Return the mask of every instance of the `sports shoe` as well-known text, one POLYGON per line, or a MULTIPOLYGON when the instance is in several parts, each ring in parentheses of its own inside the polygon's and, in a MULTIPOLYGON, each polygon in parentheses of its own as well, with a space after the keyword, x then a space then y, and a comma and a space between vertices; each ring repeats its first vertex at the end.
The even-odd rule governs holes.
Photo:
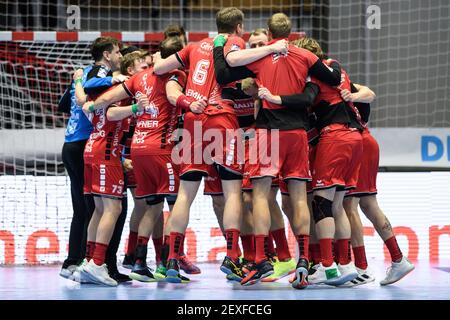
POLYGON ((291 283, 293 288, 298 289, 303 289, 307 287, 308 285, 307 276, 308 278, 308 269, 309 265, 308 260, 304 258, 300 258, 296 266, 294 277, 291 283))
POLYGON ((313 273, 314 274, 308 276, 308 282, 311 284, 323 284, 336 285, 336 283, 345 283, 340 280, 341 275, 339 270, 338 267, 334 261, 331 266, 327 267, 324 267, 321 262, 315 269, 317 270, 313 273))
POLYGON ((69 278, 71 280, 82 284, 89 283, 93 283, 90 279, 88 275, 84 272, 84 268, 87 264, 88 263, 87 259, 84 259, 77 267, 75 271, 73 273, 69 278))
POLYGON ((137 260, 129 276, 131 279, 142 282, 156 282, 157 280, 152 273, 145 262, 141 260, 137 260))
POLYGON ((380 280, 380 285, 388 285, 396 282, 400 280, 404 277, 409 273, 414 270, 414 266, 406 257, 402 257, 401 261, 399 262, 392 262, 392 266, 387 269, 385 280, 384 278, 381 282, 380 280))
POLYGON ((165 278, 167 282, 174 283, 185 283, 190 282, 190 279, 181 275, 179 271, 179 265, 177 259, 169 259, 167 266, 166 278, 165 278))
POLYGON ((246 274, 248 273, 255 268, 256 264, 254 261, 250 261, 245 259, 242 259, 241 266, 242 264, 242 271, 246 274))
POLYGON ((132 270, 135 263, 135 259, 133 255, 125 255, 124 259, 122 263, 122 267, 128 269, 132 270))
POLYGON ((220 268, 220 270, 226 274, 228 276, 227 279, 232 280, 238 281, 240 282, 244 277, 245 276, 243 270, 242 271, 242 266, 239 262, 239 260, 235 261, 233 261, 230 257, 226 256, 225 257, 220 268))
POLYGON ((355 267, 358 273, 358 276, 354 279, 341 285, 340 287, 352 287, 361 285, 369 283, 374 281, 375 279, 374 275, 372 273, 369 269, 368 267, 365 269, 361 269, 357 267, 355 267))
POLYGON ((179 265, 182 270, 187 274, 200 274, 201 272, 201 270, 194 264, 190 261, 186 255, 181 255, 179 258, 179 265))
POLYGON ((340 276, 339 280, 336 280, 334 285, 339 286, 344 284, 355 279, 358 275, 358 273, 355 266, 353 262, 352 261, 345 265, 339 264, 338 263, 338 268, 340 272, 341 276, 340 276))
POLYGON ((97 284, 103 284, 109 286, 116 286, 118 285, 117 281, 113 279, 109 276, 108 269, 106 264, 102 264, 101 266, 96 265, 93 259, 91 259, 83 268, 83 272, 88 276, 91 281, 97 284))
POLYGON ((153 274, 156 280, 157 279, 158 281, 162 280, 165 280, 166 276, 166 274, 167 270, 165 266, 162 262, 158 262, 160 263, 157 263, 157 267, 155 273, 153 274))
POLYGON ((282 261, 276 260, 273 264, 274 273, 271 275, 261 280, 263 282, 273 282, 278 280, 296 271, 296 263, 294 259, 290 259, 287 261, 282 261))
POLYGON ((246 276, 241 282, 241 285, 252 285, 269 276, 274 273, 274 270, 272 264, 267 260, 263 260, 263 261, 256 265, 255 269, 253 270, 248 274, 246 276))
POLYGON ((60 271, 59 275, 64 278, 66 279, 70 279, 70 278, 77 268, 79 266, 75 265, 71 265, 65 266, 63 265, 60 271))

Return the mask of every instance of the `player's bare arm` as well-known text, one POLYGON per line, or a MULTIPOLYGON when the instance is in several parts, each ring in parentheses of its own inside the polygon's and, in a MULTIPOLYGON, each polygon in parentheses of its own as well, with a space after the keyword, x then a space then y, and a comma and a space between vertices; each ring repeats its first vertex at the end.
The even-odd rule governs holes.
POLYGON ((77 105, 81 106, 87 101, 87 97, 88 97, 85 92, 82 85, 83 69, 77 69, 74 73, 73 77, 75 88, 75 96, 77 104, 77 105))
POLYGON ((160 59, 155 62, 154 67, 154 73, 158 75, 162 75, 168 72, 178 68, 183 67, 181 63, 178 59, 176 54, 172 54, 172 55, 168 57, 165 59, 160 59))
POLYGON ((135 115, 139 112, 143 111, 149 104, 149 102, 148 97, 144 95, 140 95, 137 99, 137 103, 127 106, 118 106, 114 105, 108 109, 107 114, 107 119, 110 121, 118 121, 129 117, 133 115, 135 115))
POLYGON ((93 102, 92 101, 86 102, 83 106, 83 110, 86 114, 92 112, 97 109, 101 109, 106 107, 114 103, 122 100, 130 96, 128 94, 122 85, 120 85, 115 88, 103 94, 99 97, 93 102))
POLYGON ((262 58, 270 54, 275 53, 280 53, 285 54, 288 50, 288 41, 284 39, 276 42, 270 45, 257 48, 248 49, 235 51, 230 52, 226 57, 226 60, 230 67, 234 67, 243 66, 249 64, 262 58))
POLYGON ((355 102, 370 103, 374 100, 376 96, 374 92, 369 88, 365 86, 358 84, 353 84, 353 85, 357 90, 357 92, 353 92, 353 93, 346 89, 340 91, 342 98, 346 101, 355 102))

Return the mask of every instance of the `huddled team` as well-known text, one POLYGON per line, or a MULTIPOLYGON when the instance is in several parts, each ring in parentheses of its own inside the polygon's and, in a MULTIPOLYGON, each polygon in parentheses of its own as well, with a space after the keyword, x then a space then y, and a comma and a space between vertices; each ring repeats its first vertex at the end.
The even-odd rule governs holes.
POLYGON ((414 266, 401 252, 389 221, 379 207, 376 198, 376 179, 379 157, 378 145, 368 129, 371 102, 376 96, 368 87, 352 83, 338 61, 327 58, 316 40, 306 37, 290 42, 291 22, 284 13, 276 13, 268 20, 268 28, 253 31, 247 45, 242 38, 244 15, 238 8, 228 7, 220 10, 216 16, 218 36, 187 44, 183 28, 169 28, 157 54, 151 56, 132 46, 121 58, 119 42, 111 38, 98 38, 91 48, 96 65, 75 72, 72 89, 74 113, 88 118, 93 127, 84 147, 84 193, 94 201, 85 240, 80 240, 84 255, 76 263, 66 260, 60 275, 73 280, 115 286, 127 277, 114 277, 109 266, 108 252, 116 241, 116 230, 124 210, 122 206, 125 188, 131 188, 135 204, 130 221, 130 234, 123 266, 132 269, 129 278, 143 282, 162 281, 185 284, 190 279, 180 274, 180 268, 191 274, 200 273, 200 269, 191 263, 184 253, 184 238, 191 206, 204 177, 204 194, 212 197, 214 211, 227 245, 227 252, 220 268, 228 280, 237 281, 244 285, 275 281, 290 274, 292 287, 299 289, 316 284, 350 287, 375 281, 367 264, 358 205, 373 224, 389 251, 393 263, 380 285, 395 283, 413 270, 414 266), (286 214, 298 245, 298 261, 294 260, 289 251, 282 211, 286 214), (151 236, 155 245, 156 267, 155 272, 147 266, 147 246, 151 236), (164 200, 169 203, 170 215, 164 228, 162 213, 164 200), (282 195, 282 209, 275 199, 279 189, 282 195), (92 80, 88 79, 92 69, 97 70, 92 80), (201 139, 194 138, 200 127, 201 139))

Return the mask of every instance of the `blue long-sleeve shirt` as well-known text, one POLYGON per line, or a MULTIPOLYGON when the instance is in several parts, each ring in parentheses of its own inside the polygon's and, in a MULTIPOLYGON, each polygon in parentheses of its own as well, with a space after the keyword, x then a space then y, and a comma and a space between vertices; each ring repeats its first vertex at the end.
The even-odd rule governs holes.
MULTIPOLYGON (((74 142, 88 139, 93 128, 91 123, 82 110, 82 106, 77 105, 75 94, 75 86, 73 81, 70 88, 70 117, 66 128, 65 137, 65 142, 74 142)), ((98 94, 112 86, 112 72, 105 67, 100 65, 90 65, 83 70, 82 84, 86 94, 91 95, 98 94)))

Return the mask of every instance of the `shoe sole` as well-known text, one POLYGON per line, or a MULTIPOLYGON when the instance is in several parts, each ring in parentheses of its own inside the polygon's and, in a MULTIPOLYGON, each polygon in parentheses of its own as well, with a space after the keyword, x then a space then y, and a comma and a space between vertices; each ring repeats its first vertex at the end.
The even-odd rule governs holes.
POLYGON ((412 272, 415 268, 414 265, 413 267, 401 276, 401 277, 394 281, 388 282, 390 283, 386 283, 382 284, 380 281, 380 285, 383 286, 389 285, 397 282, 404 278, 405 276, 412 272))
POLYGON ((340 286, 344 284, 347 282, 354 280, 358 275, 358 273, 354 272, 356 273, 351 273, 344 276, 342 276, 335 278, 330 279, 325 281, 324 283, 328 285, 339 286, 340 286))
POLYGON ((179 276, 179 272, 174 269, 170 269, 166 271, 166 276, 165 280, 170 283, 182 283, 182 280, 177 276, 179 276))
POLYGON ((308 270, 305 268, 301 267, 295 270, 296 279, 292 282, 292 287, 296 289, 305 289, 308 285, 307 278, 308 274, 308 270))
POLYGON ((375 278, 372 278, 368 280, 364 280, 363 282, 357 282, 356 284, 352 282, 352 281, 356 281, 356 277, 355 279, 349 282, 348 284, 346 283, 338 287, 345 288, 349 288, 358 286, 368 284, 375 281, 375 278))
POLYGON ((270 271, 264 274, 259 278, 254 280, 251 280, 247 282, 244 284, 241 283, 241 285, 246 286, 252 285, 257 283, 261 281, 263 279, 273 274, 274 273, 273 269, 272 271, 270 271))
POLYGON ((60 277, 61 275, 61 277, 66 279, 70 279, 70 277, 74 274, 68 270, 66 271, 61 270, 59 274, 60 277))
POLYGON ((161 281, 166 279, 166 275, 165 275, 161 273, 154 273, 154 276, 157 281, 161 281))
POLYGON ((135 280, 141 282, 157 282, 157 279, 135 273, 131 272, 128 276, 133 280, 135 280))
POLYGON ((227 279, 230 280, 239 282, 242 281, 243 278, 240 277, 235 274, 229 269, 221 265, 220 270, 227 275, 227 279))

